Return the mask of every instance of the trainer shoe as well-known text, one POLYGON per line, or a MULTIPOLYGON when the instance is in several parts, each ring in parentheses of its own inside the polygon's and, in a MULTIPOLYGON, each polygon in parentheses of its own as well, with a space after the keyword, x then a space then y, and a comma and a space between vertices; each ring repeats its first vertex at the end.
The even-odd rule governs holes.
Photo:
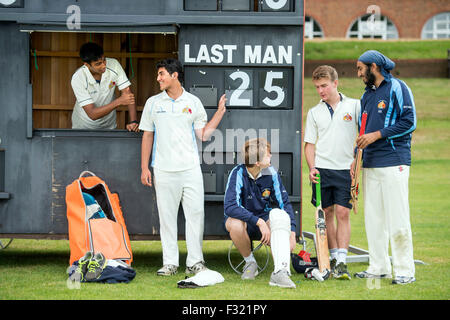
POLYGON ((273 272, 271 275, 269 285, 274 286, 276 286, 284 288, 296 288, 296 286, 294 283, 290 278, 290 276, 289 272, 285 269, 282 269, 277 272, 273 272))
POLYGON ((209 269, 205 266, 205 262, 201 261, 199 262, 198 262, 191 267, 186 267, 185 273, 188 274, 192 274, 196 275, 198 273, 202 271, 208 270, 209 269))
POLYGON ((93 256, 93 252, 89 251, 83 256, 83 257, 78 260, 78 266, 76 269, 69 278, 71 280, 80 282, 84 280, 85 276, 86 273, 88 269, 88 265, 93 256))
POLYGON ((366 271, 362 271, 362 272, 355 273, 354 276, 358 278, 375 278, 382 279, 387 278, 389 279, 393 277, 389 274, 382 274, 378 275, 370 273, 366 271))
POLYGON ((392 284, 400 284, 402 285, 412 283, 416 281, 415 277, 397 276, 396 276, 392 282, 392 284))
POLYGON ((337 262, 337 259, 333 258, 332 260, 331 258, 330 265, 330 269, 332 274, 334 275, 337 262))
POLYGON ((247 263, 244 265, 243 272, 241 276, 241 279, 244 280, 254 280, 256 276, 257 276, 259 272, 257 263, 254 261, 247 263))
POLYGON ((163 265, 163 267, 158 270, 157 273, 158 276, 168 276, 175 275, 177 272, 177 266, 169 264, 165 265, 163 265))
POLYGON ((89 263, 87 269, 88 267, 88 270, 85 275, 85 277, 86 281, 90 281, 99 278, 107 264, 107 260, 104 255, 100 252, 97 252, 92 258, 89 263))
POLYGON ((350 275, 347 270, 347 265, 342 262, 338 264, 333 275, 334 278, 342 280, 349 280, 351 279, 350 275))

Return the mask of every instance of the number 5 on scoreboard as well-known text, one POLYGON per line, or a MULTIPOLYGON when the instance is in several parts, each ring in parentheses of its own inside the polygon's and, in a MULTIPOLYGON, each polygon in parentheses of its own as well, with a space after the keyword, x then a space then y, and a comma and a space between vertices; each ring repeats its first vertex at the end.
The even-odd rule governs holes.
POLYGON ((270 107, 277 107, 281 105, 285 98, 285 94, 282 88, 278 86, 274 85, 274 80, 277 79, 283 79, 283 72, 276 72, 270 71, 266 73, 266 78, 264 86, 264 90, 270 94, 275 91, 275 96, 272 100, 268 96, 263 99, 262 102, 266 105, 270 107))

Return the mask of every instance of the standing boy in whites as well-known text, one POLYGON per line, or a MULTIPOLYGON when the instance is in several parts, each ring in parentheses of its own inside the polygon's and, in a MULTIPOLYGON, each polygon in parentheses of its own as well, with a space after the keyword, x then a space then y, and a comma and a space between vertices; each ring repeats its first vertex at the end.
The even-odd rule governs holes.
POLYGON ((269 143, 264 139, 253 139, 247 141, 244 145, 242 153, 245 163, 235 167, 230 174, 225 192, 224 209, 224 224, 234 244, 245 260, 242 277, 243 280, 253 280, 258 274, 258 268, 257 263, 251 251, 250 239, 260 239, 262 243, 271 246, 274 263, 274 271, 271 275, 269 285, 290 288, 296 287, 290 278, 290 253, 296 246, 295 233, 296 225, 293 210, 280 176, 270 164, 271 155, 269 143))
POLYGON ((351 179, 350 168, 354 158, 354 146, 357 135, 358 116, 360 111, 360 105, 359 100, 349 98, 338 92, 338 74, 332 66, 320 66, 314 70, 312 80, 321 99, 318 105, 310 109, 308 113, 304 138, 305 145, 304 150, 306 159, 309 169, 309 179, 313 183, 312 194, 312 203, 316 205, 314 185, 317 181, 316 174, 320 173, 321 179, 321 191, 322 207, 326 216, 328 246, 330 250, 331 261, 330 265, 335 278, 342 279, 351 279, 347 270, 346 259, 350 240, 351 230, 349 214, 352 207, 350 190, 351 186, 351 179), (335 225, 335 216, 337 221, 335 225))
POLYGON ((361 99, 361 110, 368 112, 365 134, 357 139, 358 148, 363 148, 363 179, 365 220, 369 251, 369 268, 354 275, 360 278, 391 278, 392 269, 394 273, 393 284, 407 284, 415 281, 415 268, 413 256, 413 248, 409 209, 408 192, 409 171, 411 164, 411 136, 416 127, 416 114, 414 100, 411 90, 404 82, 393 77, 389 71, 395 67, 395 63, 379 52, 374 50, 369 50, 360 56, 357 62, 357 73, 366 85, 365 91, 361 99), (391 244, 392 260, 393 269, 389 257, 389 243, 391 244))
POLYGON ((183 75, 183 69, 179 60, 167 59, 157 63, 157 78, 162 92, 148 99, 144 108, 139 128, 143 133, 141 152, 141 182, 147 186, 152 186, 152 179, 148 164, 151 158, 160 224, 160 232, 163 255, 163 267, 157 271, 157 275, 168 276, 175 274, 179 265, 179 259, 177 223, 178 208, 181 201, 186 221, 186 242, 188 254, 186 261, 186 273, 195 274, 206 269, 202 252, 202 246, 204 227, 204 197, 203 180, 197 148, 196 138, 206 142, 217 127, 226 111, 225 104, 225 94, 220 98, 217 111, 207 124, 207 115, 201 101, 195 96, 189 93, 182 87, 183 75))

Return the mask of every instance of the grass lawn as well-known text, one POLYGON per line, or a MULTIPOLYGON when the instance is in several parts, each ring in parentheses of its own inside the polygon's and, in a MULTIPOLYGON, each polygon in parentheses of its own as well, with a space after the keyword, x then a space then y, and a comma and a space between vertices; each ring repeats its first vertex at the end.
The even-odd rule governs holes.
POLYGON ((379 40, 325 40, 316 39, 312 40, 305 40, 305 59, 310 60, 337 59, 351 59, 356 60, 361 54, 367 50, 378 50, 387 56, 392 59, 447 59, 447 49, 450 49, 450 40, 397 40, 393 41, 379 40))
MULTIPOLYGON (((415 96, 418 118, 418 127, 413 136, 413 162, 410 179, 410 200, 415 259, 424 261, 427 265, 416 265, 416 283, 405 286, 393 286, 388 279, 373 283, 358 279, 347 281, 330 280, 322 283, 305 279, 301 274, 292 273, 297 286, 293 291, 268 286, 271 266, 252 282, 242 282, 229 266, 225 256, 231 241, 204 241, 204 253, 207 264, 211 269, 219 271, 225 277, 225 282, 216 286, 199 289, 177 289, 176 282, 184 278, 184 263, 186 255, 185 242, 180 240, 181 258, 180 274, 169 278, 157 277, 155 273, 162 263, 160 241, 133 241, 134 267, 137 273, 136 278, 128 284, 81 284, 80 289, 70 289, 66 282, 66 270, 69 258, 68 240, 29 240, 15 239, 7 250, 0 250, 0 300, 64 299, 74 300, 83 299, 100 299, 201 300, 210 299, 257 300, 336 299, 377 300, 410 299, 429 300, 450 299, 450 281, 448 272, 450 268, 450 221, 447 216, 450 211, 449 183, 450 177, 450 121, 449 97, 450 79, 405 79, 415 96)), ((307 182, 307 169, 303 167, 303 226, 306 231, 314 231, 313 208, 310 204, 311 190, 307 182)), ((351 214, 352 228, 352 245, 363 248, 368 248, 365 234, 363 205, 361 200, 359 215, 351 214)), ((364 86, 359 79, 341 79, 340 88, 343 93, 351 97, 360 97, 364 86)), ((319 100, 311 82, 306 79, 304 97, 304 115, 319 100)), ((351 263, 348 268, 351 274, 366 269, 368 263, 351 263)))

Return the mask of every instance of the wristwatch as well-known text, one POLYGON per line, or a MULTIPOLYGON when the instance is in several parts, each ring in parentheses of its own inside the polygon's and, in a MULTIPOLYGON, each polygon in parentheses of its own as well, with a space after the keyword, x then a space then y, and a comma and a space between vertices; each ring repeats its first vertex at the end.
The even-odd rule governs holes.
POLYGON ((128 123, 129 124, 133 124, 134 123, 138 124, 140 123, 136 120, 134 120, 128 123))

